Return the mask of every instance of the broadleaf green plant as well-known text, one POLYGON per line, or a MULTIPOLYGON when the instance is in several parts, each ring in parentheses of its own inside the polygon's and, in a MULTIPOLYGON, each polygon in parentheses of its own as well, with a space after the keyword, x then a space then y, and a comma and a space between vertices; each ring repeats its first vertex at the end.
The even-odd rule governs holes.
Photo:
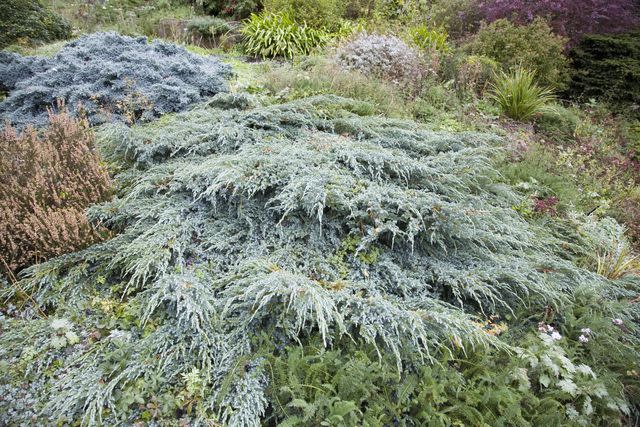
POLYGON ((244 36, 244 49, 248 54, 265 58, 272 58, 281 57, 290 59, 300 55, 306 55, 316 49, 325 45, 330 37, 322 30, 309 27, 305 24, 296 23, 287 13, 264 13, 259 15, 253 13, 244 23, 240 31, 244 36))

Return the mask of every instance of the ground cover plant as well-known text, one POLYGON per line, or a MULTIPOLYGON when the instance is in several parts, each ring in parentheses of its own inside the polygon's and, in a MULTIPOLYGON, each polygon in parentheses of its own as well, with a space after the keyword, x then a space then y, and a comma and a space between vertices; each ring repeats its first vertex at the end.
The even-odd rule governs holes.
POLYGON ((46 6, 68 18, 78 39, 69 45, 22 40, 0 53, 0 358, 0 425, 267 426, 638 426, 640 419, 640 140, 634 73, 636 50, 631 2, 433 0, 428 2, 300 0, 54 0, 46 6), (130 38, 113 33, 81 34, 109 29, 150 38, 130 38))
POLYGON ((158 41, 149 43, 146 38, 133 38, 111 33, 98 33, 82 37, 68 44, 50 59, 35 57, 22 58, 19 54, 0 52, 0 80, 8 94, 0 104, 0 116, 21 128, 30 123, 41 125, 46 124, 48 117, 47 109, 54 106, 58 100, 63 100, 72 112, 82 111, 92 125, 112 120, 134 122, 138 120, 149 120, 165 113, 183 110, 189 105, 226 90, 226 78, 230 76, 230 69, 211 56, 205 57, 195 55, 178 46, 158 41))
MULTIPOLYGON (((505 345, 477 324, 480 313, 511 313, 518 307, 563 306, 579 288, 602 296, 620 286, 583 268, 559 252, 562 241, 525 222, 512 207, 520 198, 508 187, 497 185, 491 160, 498 141, 491 135, 434 133, 413 123, 369 116, 361 102, 326 95, 269 107, 248 108, 247 95, 218 95, 208 107, 163 119, 154 125, 111 125, 100 130, 100 141, 108 160, 120 168, 121 196, 90 209, 90 217, 117 233, 113 239, 31 268, 19 285, 49 316, 4 320, 2 339, 3 358, 11 366, 28 360, 28 371, 3 369, 4 395, 18 396, 1 404, 27 408, 21 415, 5 408, 10 420, 35 415, 49 423, 79 421, 89 424, 180 418, 236 425, 257 425, 279 405, 268 390, 273 378, 265 358, 278 349, 319 339, 323 346, 335 346, 345 339, 390 357, 389 366, 402 373, 466 346, 501 349, 505 345)), ((576 383, 568 369, 557 386, 603 410, 573 410, 560 399, 561 417, 612 420, 628 411, 616 384, 594 394, 576 383)), ((4 297, 19 297, 14 288, 5 288, 4 297)))

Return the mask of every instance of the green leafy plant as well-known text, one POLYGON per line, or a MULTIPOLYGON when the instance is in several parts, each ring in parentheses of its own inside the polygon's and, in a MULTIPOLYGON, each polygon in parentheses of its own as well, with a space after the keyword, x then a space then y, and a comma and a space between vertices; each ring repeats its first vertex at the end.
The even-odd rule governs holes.
POLYGON ((244 49, 248 54, 265 58, 285 57, 290 59, 296 56, 308 54, 314 50, 325 45, 328 40, 328 35, 324 31, 311 28, 305 25, 296 23, 288 14, 280 13, 264 13, 260 15, 252 14, 250 18, 244 22, 241 31, 244 37, 244 49))
POLYGON ((28 44, 36 42, 48 42, 61 39, 69 38, 71 35, 71 26, 65 19, 49 10, 41 0, 3 0, 0 4, 0 50, 13 43, 28 44))
POLYGON ((516 25, 505 19, 497 20, 481 29, 468 46, 472 53, 488 57, 498 62, 504 71, 510 71, 521 66, 536 73, 536 82, 555 89, 564 89, 567 85, 569 78, 568 60, 565 56, 565 39, 555 34, 546 22, 540 18, 536 18, 533 22, 527 25, 516 25))
POLYGON ((640 32, 615 35, 596 35, 586 36, 570 53, 572 67, 571 72, 571 81, 569 93, 575 97, 586 99, 591 97, 607 102, 613 106, 616 111, 640 117, 640 53, 640 32))
POLYGON ((322 29, 334 30, 338 28, 345 14, 346 8, 346 2, 339 0, 264 0, 264 9, 266 13, 287 14, 295 21, 299 23, 303 23, 313 28, 322 29))
POLYGON ((535 82, 535 72, 519 67, 508 73, 501 71, 495 76, 491 89, 490 97, 497 103, 504 114, 513 119, 523 121, 529 120, 542 111, 551 102, 555 99, 553 93, 550 89, 541 87, 535 82))
POLYGON ((248 17, 253 13, 257 12, 261 9, 262 3, 260 0, 189 0, 193 3, 200 7, 207 14, 218 16, 227 16, 236 19, 243 19, 248 17))
POLYGON ((448 41, 448 32, 443 28, 431 28, 426 25, 419 25, 421 26, 414 27, 409 30, 409 33, 413 41, 419 48, 427 50, 433 50, 446 53, 451 50, 448 41))

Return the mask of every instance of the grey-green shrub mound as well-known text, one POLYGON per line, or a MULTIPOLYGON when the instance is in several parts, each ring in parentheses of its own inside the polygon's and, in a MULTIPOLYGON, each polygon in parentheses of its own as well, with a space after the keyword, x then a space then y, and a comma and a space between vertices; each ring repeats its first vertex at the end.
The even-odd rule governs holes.
POLYGON ((165 113, 181 111, 190 105, 228 89, 225 80, 231 73, 230 68, 212 56, 197 56, 176 45, 158 41, 148 42, 145 37, 133 38, 110 32, 87 35, 69 43, 57 54, 49 59, 38 57, 22 57, 16 54, 5 52, 0 53, 0 81, 9 94, 0 104, 0 119, 8 120, 20 127, 30 123, 41 125, 47 122, 47 108, 55 106, 56 99, 63 99, 72 111, 82 108, 91 123, 96 124, 114 120, 130 121, 147 120, 165 113))
POLYGON ((0 4, 0 50, 14 43, 21 44, 29 44, 41 42, 50 42, 56 40, 70 38, 72 33, 71 25, 64 18, 49 10, 42 0, 3 0, 0 4))
MULTIPOLYGON (((559 256, 561 243, 523 220, 511 207, 523 201, 509 188, 498 184, 490 161, 497 149, 495 136, 473 133, 450 134, 427 131, 415 123, 355 114, 372 110, 355 101, 331 96, 322 96, 274 106, 250 108, 250 99, 227 97, 211 103, 225 108, 205 107, 132 128, 120 123, 101 128, 99 138, 108 160, 119 167, 120 197, 90 209, 90 217, 117 233, 114 239, 33 267, 18 286, 50 314, 46 320, 24 311, 1 319, 0 358, 8 362, 0 372, 3 394, 10 398, 0 401, 0 422, 26 422, 35 412, 43 424, 82 422, 87 425, 131 424, 159 412, 194 423, 217 423, 234 426, 257 426, 275 402, 266 399, 270 373, 263 356, 318 335, 326 347, 346 336, 393 356, 399 369, 412 369, 429 361, 433 355, 461 345, 502 345, 473 322, 477 313, 506 313, 524 304, 561 306, 576 287, 605 288, 609 282, 559 256)), ((1 298, 12 297, 17 290, 5 287, 1 298)))

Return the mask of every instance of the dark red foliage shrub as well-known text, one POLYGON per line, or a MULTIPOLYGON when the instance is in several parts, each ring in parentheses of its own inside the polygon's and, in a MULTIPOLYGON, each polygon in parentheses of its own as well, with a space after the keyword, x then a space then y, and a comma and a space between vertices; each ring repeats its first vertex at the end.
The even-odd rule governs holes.
POLYGON ((41 260, 77 250, 101 239, 101 233, 89 223, 84 211, 89 205, 109 198, 111 185, 109 176, 94 148, 94 137, 85 120, 76 119, 63 112, 58 114, 50 113, 50 126, 40 135, 36 129, 30 126, 20 133, 8 124, 0 132, 0 234, 0 255, 2 259, 0 271, 8 269, 15 271, 41 260))
POLYGON ((556 196, 551 196, 546 198, 536 198, 534 201, 534 212, 542 214, 548 214, 552 216, 557 215, 557 205, 559 200, 556 196))
POLYGON ((640 22, 640 14, 638 4, 635 0, 487 0, 479 3, 482 14, 489 23, 498 19, 505 18, 521 23, 528 23, 533 21, 536 16, 548 18, 551 26, 559 34, 569 38, 571 44, 576 44, 584 34, 600 34, 624 32, 636 28, 640 22))

